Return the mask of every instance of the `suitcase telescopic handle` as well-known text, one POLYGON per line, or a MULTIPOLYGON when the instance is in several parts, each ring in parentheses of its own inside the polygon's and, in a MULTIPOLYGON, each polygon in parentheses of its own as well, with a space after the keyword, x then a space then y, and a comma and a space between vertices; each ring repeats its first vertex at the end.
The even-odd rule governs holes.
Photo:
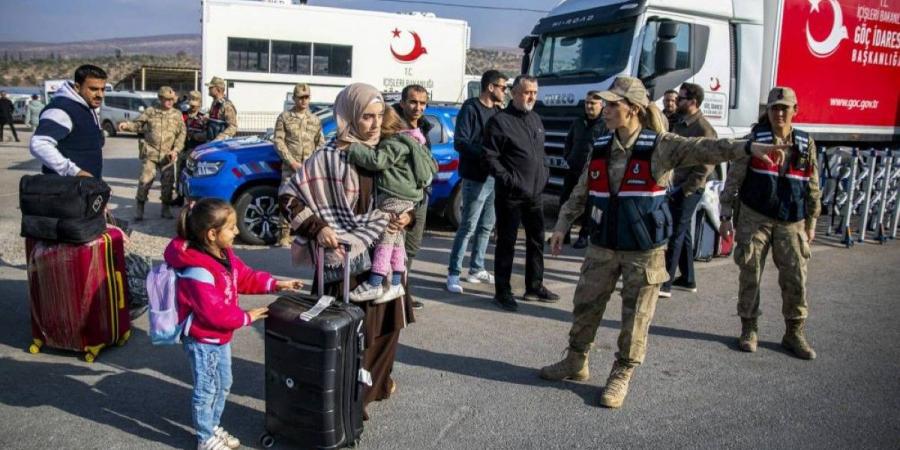
MULTIPOLYGON (((344 249, 343 268, 343 301, 349 304, 349 295, 350 269, 349 265, 350 261, 350 253, 351 245, 345 242, 340 242, 339 245, 344 249)), ((317 245, 317 260, 316 275, 317 292, 320 299, 324 294, 324 270, 325 250, 323 246, 317 245)))
POLYGON ((349 298, 350 286, 350 269, 349 265, 350 261, 350 252, 351 248, 350 244, 342 241, 339 245, 343 248, 344 252, 343 265, 343 300, 345 304, 349 304, 350 300, 349 298))

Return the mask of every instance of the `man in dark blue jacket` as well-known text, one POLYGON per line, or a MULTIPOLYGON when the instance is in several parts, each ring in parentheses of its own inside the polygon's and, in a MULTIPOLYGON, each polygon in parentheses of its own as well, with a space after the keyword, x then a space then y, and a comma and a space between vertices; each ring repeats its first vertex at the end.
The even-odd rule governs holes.
POLYGON ((463 261, 469 240, 474 237, 470 258, 469 273, 465 281, 472 283, 486 283, 493 284, 495 278, 485 269, 484 260, 486 251, 495 222, 494 201, 494 178, 488 175, 487 169, 482 163, 482 147, 483 131, 487 121, 499 111, 505 96, 507 76, 496 70, 488 70, 481 77, 481 94, 464 102, 457 117, 454 135, 454 147, 459 154, 459 174, 462 179, 460 189, 462 211, 459 227, 456 233, 450 255, 446 289, 454 293, 463 293, 460 281, 463 261))
POLYGON ((82 65, 76 69, 73 82, 69 81, 57 90, 52 100, 42 113, 36 130, 30 141, 30 151, 42 164, 42 172, 46 174, 57 174, 67 176, 85 176, 102 177, 102 150, 105 140, 100 125, 98 112, 104 97, 107 75, 103 69, 92 65, 82 65))
POLYGON ((547 302, 559 301, 559 296, 549 291, 543 284, 543 254, 544 232, 542 194, 549 177, 549 171, 545 164, 544 130, 540 117, 533 111, 538 91, 537 79, 528 75, 521 75, 515 78, 512 89, 512 101, 508 107, 494 115, 486 124, 483 139, 484 158, 490 175, 494 176, 496 189, 495 208, 497 219, 497 241, 495 253, 495 302, 501 307, 509 311, 516 311, 518 306, 512 294, 510 282, 519 223, 524 225, 526 237, 526 269, 525 278, 526 290, 523 299, 527 301, 536 300, 547 302))

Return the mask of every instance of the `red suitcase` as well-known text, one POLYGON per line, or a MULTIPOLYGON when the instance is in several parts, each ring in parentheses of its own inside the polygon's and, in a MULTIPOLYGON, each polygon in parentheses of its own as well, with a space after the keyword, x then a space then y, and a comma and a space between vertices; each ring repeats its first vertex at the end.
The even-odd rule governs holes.
POLYGON ((719 243, 719 246, 717 250, 717 256, 724 257, 731 255, 734 245, 734 232, 727 236, 721 236, 719 243))
POLYGON ((112 344, 123 345, 130 336, 129 302, 125 269, 124 246, 124 234, 120 228, 110 227, 101 236, 90 242, 78 245, 26 239, 27 266, 33 342, 28 351, 37 354, 44 345, 55 348, 83 352, 85 361, 92 362, 103 348, 112 344))

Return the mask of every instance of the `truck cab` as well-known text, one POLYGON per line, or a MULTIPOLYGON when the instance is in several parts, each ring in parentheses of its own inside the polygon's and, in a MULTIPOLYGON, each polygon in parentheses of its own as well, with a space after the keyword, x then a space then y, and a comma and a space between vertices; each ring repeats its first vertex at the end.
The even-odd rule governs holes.
POLYGON ((738 136, 746 133, 759 114, 760 84, 763 32, 763 3, 738 0, 570 0, 559 5, 537 23, 531 34, 522 39, 520 46, 524 51, 522 70, 538 78, 539 92, 535 110, 543 119, 546 131, 547 163, 551 171, 549 190, 560 189, 567 166, 563 154, 565 137, 573 121, 583 116, 584 99, 588 91, 607 89, 615 77, 625 75, 640 78, 648 88, 652 100, 658 101, 667 89, 677 89, 685 81, 704 86, 705 99, 701 109, 721 137, 738 136))

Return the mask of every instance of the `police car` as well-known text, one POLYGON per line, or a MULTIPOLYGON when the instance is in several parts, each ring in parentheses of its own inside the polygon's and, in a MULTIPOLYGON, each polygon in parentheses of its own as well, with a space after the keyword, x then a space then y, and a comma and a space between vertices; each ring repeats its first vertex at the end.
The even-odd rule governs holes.
MULTIPOLYGON (((241 240, 249 244, 260 245, 271 245, 277 240, 280 217, 277 202, 277 193, 281 178, 282 161, 275 150, 272 131, 260 136, 241 137, 212 142, 196 147, 188 157, 180 184, 182 194, 193 199, 208 197, 220 198, 230 202, 237 212, 237 221, 241 240)), ((454 227, 459 223, 461 204, 459 189, 460 179, 457 172, 459 161, 458 154, 453 148, 453 133, 459 105, 429 105, 424 116, 433 126, 429 136, 432 146, 432 153, 438 164, 439 171, 433 183, 429 206, 432 210, 444 215, 454 227)), ((330 110, 316 112, 321 117, 326 141, 334 136, 336 127, 330 110)))

